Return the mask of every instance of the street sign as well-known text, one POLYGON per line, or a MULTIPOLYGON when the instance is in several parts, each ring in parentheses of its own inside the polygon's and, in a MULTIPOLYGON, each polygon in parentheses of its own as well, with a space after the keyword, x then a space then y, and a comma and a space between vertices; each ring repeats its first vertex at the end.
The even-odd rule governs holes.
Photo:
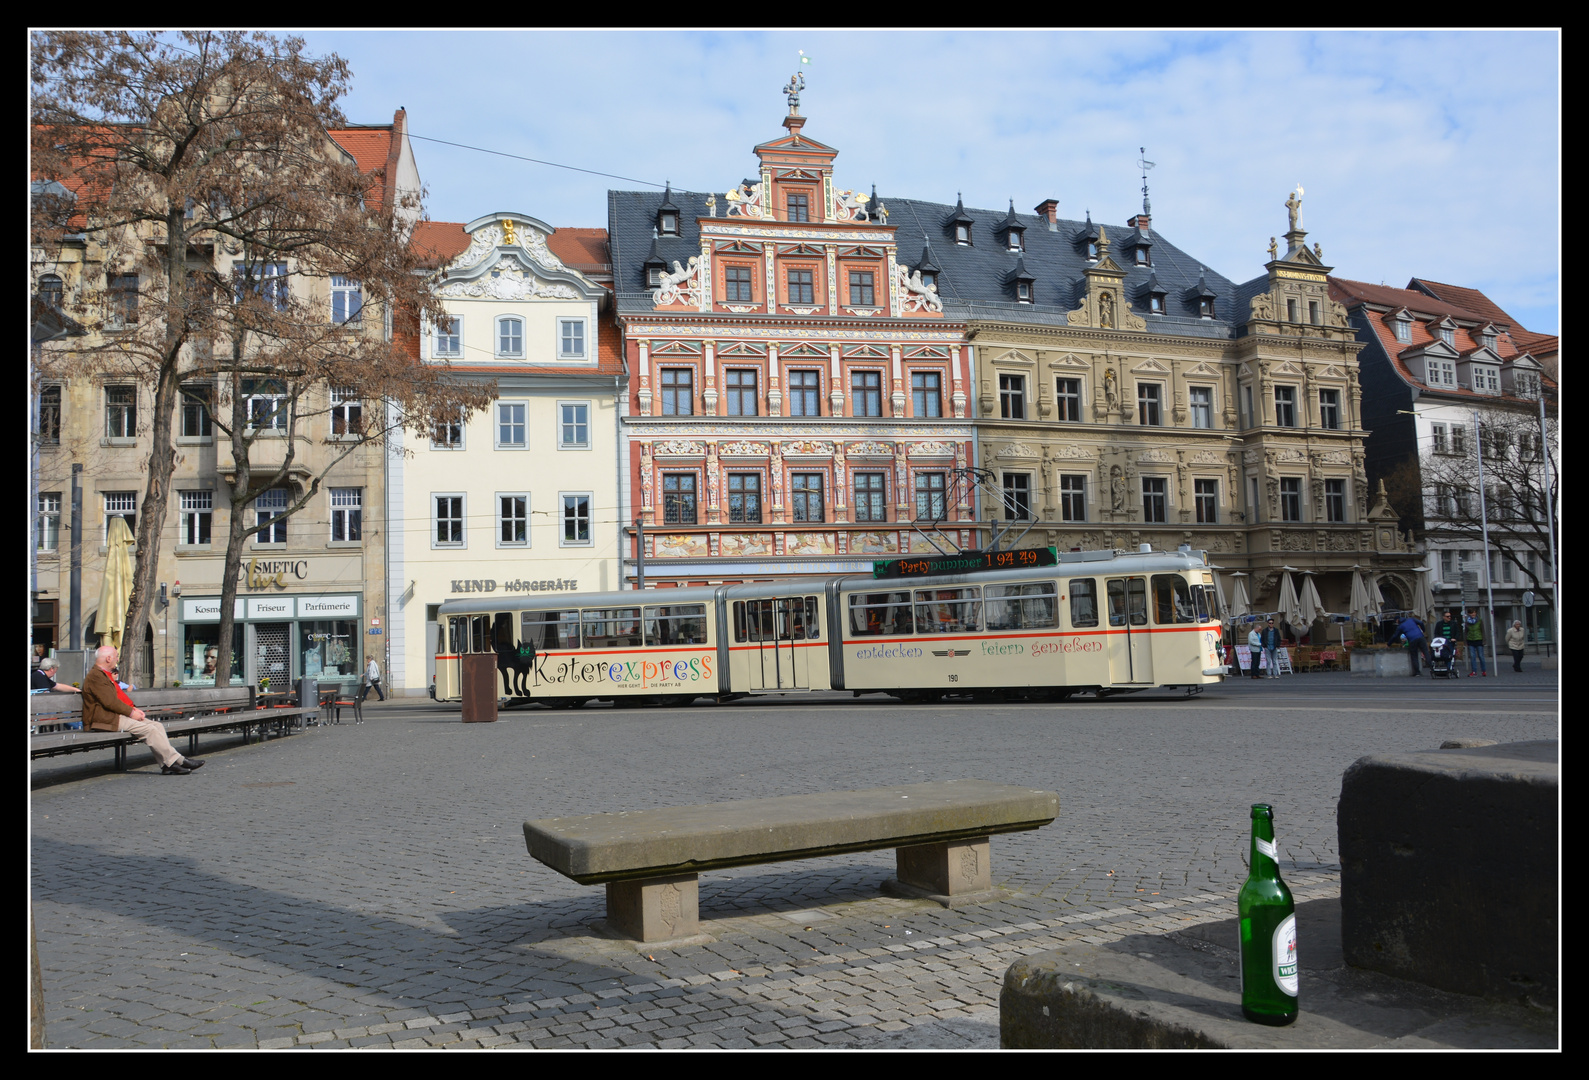
POLYGON ((1535 594, 1530 590, 1523 593, 1522 598, 1522 602, 1525 608, 1532 608, 1535 603, 1535 594))

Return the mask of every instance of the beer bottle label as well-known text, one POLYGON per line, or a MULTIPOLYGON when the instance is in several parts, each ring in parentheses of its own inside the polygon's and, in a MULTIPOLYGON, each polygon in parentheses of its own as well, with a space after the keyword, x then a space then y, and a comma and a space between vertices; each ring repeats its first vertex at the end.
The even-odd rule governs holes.
POLYGON ((1269 841, 1255 836, 1254 839, 1257 847, 1260 852, 1271 859, 1277 861, 1277 844, 1273 841, 1269 841))
POLYGON ((1274 930, 1272 941, 1273 970, 1276 984, 1286 994, 1293 997, 1298 996, 1298 974, 1296 920, 1294 914, 1286 917, 1274 930))

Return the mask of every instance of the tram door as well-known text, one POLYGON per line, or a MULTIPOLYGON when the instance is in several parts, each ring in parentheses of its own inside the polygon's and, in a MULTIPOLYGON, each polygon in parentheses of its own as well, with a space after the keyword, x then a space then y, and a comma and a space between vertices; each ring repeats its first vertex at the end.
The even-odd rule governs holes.
POLYGON ((1110 629, 1107 635, 1111 683, 1152 683, 1152 653, 1148 630, 1147 582, 1145 577, 1107 578, 1107 595, 1110 629))
POLYGON ((807 638, 807 628, 815 611, 815 598, 789 597, 745 600, 745 638, 756 646, 749 658, 749 687, 753 690, 810 690, 810 684, 807 666, 809 650, 799 646, 807 638))

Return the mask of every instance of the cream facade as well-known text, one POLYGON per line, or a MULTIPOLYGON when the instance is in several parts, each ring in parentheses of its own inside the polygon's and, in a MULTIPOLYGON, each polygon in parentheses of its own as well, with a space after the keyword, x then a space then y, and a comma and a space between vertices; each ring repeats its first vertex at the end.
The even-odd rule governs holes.
POLYGON ((624 515, 618 480, 618 413, 622 381, 614 336, 603 310, 609 294, 594 275, 563 262, 555 228, 520 213, 498 213, 461 226, 429 225, 444 282, 438 287, 450 319, 423 328, 422 361, 447 361, 458 378, 494 381, 498 392, 486 410, 437 427, 427 439, 405 431, 389 455, 390 587, 396 598, 390 630, 394 650, 388 681, 396 694, 424 694, 433 681, 437 608, 449 599, 495 595, 503 598, 617 588, 618 543, 624 515))

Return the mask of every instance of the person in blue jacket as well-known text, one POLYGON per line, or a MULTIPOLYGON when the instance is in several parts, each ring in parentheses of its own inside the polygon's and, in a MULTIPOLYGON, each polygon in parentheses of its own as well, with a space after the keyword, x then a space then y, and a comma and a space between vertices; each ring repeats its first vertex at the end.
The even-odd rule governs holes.
POLYGON ((1419 660, 1420 654, 1432 667, 1432 656, 1427 639, 1418 621, 1409 614, 1400 624, 1398 628, 1407 645, 1412 668, 1411 675, 1415 677, 1420 676, 1419 660))
POLYGON ((1267 668, 1269 678, 1278 678, 1277 651, 1280 646, 1281 636, 1273 618, 1270 617, 1265 628, 1260 635, 1262 649, 1267 668))

